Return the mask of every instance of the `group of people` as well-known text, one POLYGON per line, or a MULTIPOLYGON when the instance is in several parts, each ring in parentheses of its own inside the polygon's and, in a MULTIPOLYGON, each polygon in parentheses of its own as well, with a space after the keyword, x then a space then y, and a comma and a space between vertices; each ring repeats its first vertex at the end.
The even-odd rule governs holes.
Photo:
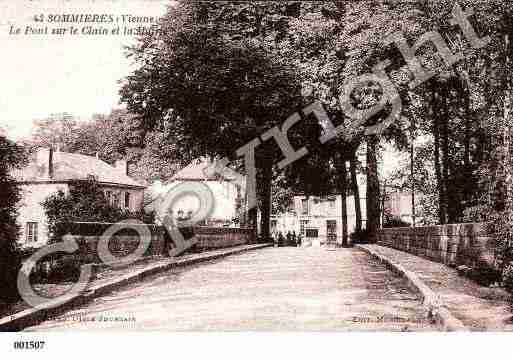
POLYGON ((291 232, 292 231, 288 231, 285 237, 281 231, 279 231, 275 236, 275 244, 276 242, 278 246, 295 246, 300 247, 301 245, 302 237, 301 239, 301 234, 297 235, 295 231, 291 232))

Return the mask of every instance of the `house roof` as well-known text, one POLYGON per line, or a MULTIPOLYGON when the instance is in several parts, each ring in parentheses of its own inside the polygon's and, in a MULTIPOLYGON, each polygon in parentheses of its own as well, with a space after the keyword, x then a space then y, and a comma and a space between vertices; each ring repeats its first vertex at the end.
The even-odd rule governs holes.
POLYGON ((212 162, 205 158, 200 158, 194 160, 188 165, 175 174, 171 179, 171 181, 208 181, 231 180, 231 178, 222 178, 219 176, 213 175, 207 176, 205 173, 206 168, 212 164, 212 162))
POLYGON ((139 187, 143 188, 145 187, 131 178, 121 169, 113 166, 95 157, 78 154, 62 152, 55 152, 53 156, 53 175, 51 179, 44 175, 48 173, 48 163, 40 164, 34 159, 25 167, 21 169, 13 171, 12 176, 19 182, 56 182, 87 179, 93 175, 97 181, 101 183, 107 183, 117 185, 139 187))

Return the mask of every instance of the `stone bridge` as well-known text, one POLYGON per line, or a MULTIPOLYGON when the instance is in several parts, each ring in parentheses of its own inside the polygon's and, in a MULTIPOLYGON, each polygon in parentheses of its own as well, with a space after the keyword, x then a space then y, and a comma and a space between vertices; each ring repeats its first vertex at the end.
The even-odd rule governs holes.
POLYGON ((207 263, 173 269, 99 298, 83 306, 27 330, 45 331, 54 330, 116 330, 188 330, 195 331, 218 330, 224 331, 241 330, 335 330, 339 331, 382 330, 402 331, 435 330, 427 318, 426 311, 418 297, 407 285, 404 279, 396 275, 366 253, 355 248, 329 250, 322 248, 271 247, 243 253, 207 263))

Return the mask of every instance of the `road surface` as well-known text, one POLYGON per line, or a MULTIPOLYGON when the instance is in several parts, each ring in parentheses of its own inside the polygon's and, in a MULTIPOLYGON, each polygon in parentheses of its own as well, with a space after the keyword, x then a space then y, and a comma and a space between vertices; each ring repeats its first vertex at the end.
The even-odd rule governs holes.
POLYGON ((172 270, 155 276, 95 300, 83 307, 26 330, 49 331, 75 331, 118 330, 139 331, 149 330, 180 331, 216 331, 263 330, 284 331, 307 330, 364 331, 373 330, 400 331, 435 330, 434 326, 426 319, 426 313, 417 296, 406 285, 405 281, 366 254, 356 249, 327 250, 322 248, 299 248, 287 247, 256 250, 210 262, 172 270))

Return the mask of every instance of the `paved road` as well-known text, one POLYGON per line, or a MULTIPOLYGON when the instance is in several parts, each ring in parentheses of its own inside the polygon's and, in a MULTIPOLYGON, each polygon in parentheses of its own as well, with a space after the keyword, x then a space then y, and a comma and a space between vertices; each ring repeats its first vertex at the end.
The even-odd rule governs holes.
POLYGON ((426 314, 417 296, 407 288, 405 282, 366 254, 355 249, 340 249, 331 251, 320 248, 266 248, 194 266, 175 269, 96 300, 83 307, 54 320, 45 322, 27 330, 170 330, 177 331, 192 330, 196 331, 265 330, 338 330, 342 331, 379 330, 435 330, 425 318, 426 314))

